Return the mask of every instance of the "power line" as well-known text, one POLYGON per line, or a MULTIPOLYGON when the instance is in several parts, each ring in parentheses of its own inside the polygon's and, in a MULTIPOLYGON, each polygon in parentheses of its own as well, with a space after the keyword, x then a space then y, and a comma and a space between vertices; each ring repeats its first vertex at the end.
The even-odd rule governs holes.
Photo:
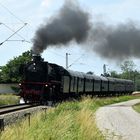
POLYGON ((52 51, 48 50, 49 51, 54 54, 63 58, 64 60, 65 58, 65 56, 63 56, 51 50, 52 51))
POLYGON ((30 41, 24 40, 6 40, 8 41, 12 41, 10 42, 14 41, 18 42, 16 41, 23 42, 32 43, 30 41))
POLYGON ((24 25, 16 31, 5 40, 4 41, 0 43, 0 45, 4 45, 2 44, 4 43, 10 39, 10 38, 16 34, 18 33, 16 32, 18 32, 28 24, 26 23, 24 23, 24 25))
POLYGON ((10 10, 8 9, 10 8, 8 8, 0 2, 0 6, 3 8, 14 17, 24 25, 16 31, 10 28, 10 27, 3 23, 0 23, 0 25, 3 25, 13 32, 13 34, 7 38, 7 39, 0 43, 1 46, 4 42, 9 41, 20 41, 30 43, 32 42, 26 40, 24 37, 17 33, 21 30, 21 29, 27 25, 27 23, 26 23, 18 17, 10 10), (20 38, 21 36, 22 40, 9 40, 11 37, 15 35, 16 33, 20 38))
MULTIPOLYGON (((13 32, 16 33, 14 32, 16 31, 12 29, 4 23, 0 23, 1 24, 2 24, 7 28, 13 32)), ((15 33, 20 37, 25 41, 26 40, 23 36, 19 35, 21 34, 15 33)), ((32 42, 26 41, 27 42, 31 43, 32 42)))
POLYGON ((18 17, 10 10, 4 5, 1 3, 0 2, 0 6, 4 8, 6 10, 13 16, 18 20, 23 23, 25 22, 18 17))
POLYGON ((78 61, 85 55, 83 53, 80 57, 75 60, 72 64, 67 67, 69 68, 70 67, 78 61))

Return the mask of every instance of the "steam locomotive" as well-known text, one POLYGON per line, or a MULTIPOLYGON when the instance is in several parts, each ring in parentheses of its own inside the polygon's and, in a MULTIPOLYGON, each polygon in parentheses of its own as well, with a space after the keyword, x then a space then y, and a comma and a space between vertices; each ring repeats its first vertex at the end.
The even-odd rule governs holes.
POLYGON ((113 78, 109 77, 98 76, 94 75, 86 74, 82 72, 78 72, 70 70, 68 70, 56 64, 46 62, 38 55, 34 56, 33 57, 32 61, 22 66, 23 81, 20 84, 21 90, 20 94, 22 98, 23 98, 25 102, 38 102, 43 103, 49 101, 57 101, 69 98, 70 97, 78 97, 81 95, 86 94, 101 96, 112 96, 126 94, 131 94, 134 89, 134 82, 130 80, 113 78))

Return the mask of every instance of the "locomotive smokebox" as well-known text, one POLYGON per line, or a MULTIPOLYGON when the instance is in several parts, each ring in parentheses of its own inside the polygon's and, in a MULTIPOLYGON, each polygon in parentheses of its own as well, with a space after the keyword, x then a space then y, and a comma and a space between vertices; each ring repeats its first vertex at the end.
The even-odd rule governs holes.
POLYGON ((32 54, 32 61, 36 61, 34 62, 40 61, 44 61, 44 60, 41 56, 40 54, 32 54))

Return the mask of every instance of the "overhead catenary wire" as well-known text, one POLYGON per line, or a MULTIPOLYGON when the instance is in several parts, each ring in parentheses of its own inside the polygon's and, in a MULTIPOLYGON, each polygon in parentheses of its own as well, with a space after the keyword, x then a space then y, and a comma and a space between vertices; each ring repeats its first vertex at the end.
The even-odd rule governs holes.
MULTIPOLYGON (((10 14, 19 21, 20 21, 20 23, 24 24, 26 23, 20 18, 13 13, 15 12, 13 12, 1 2, 0 1, 0 6, 3 8, 10 14)), ((33 28, 31 24, 29 22, 28 25, 29 26, 32 28, 33 28)), ((15 24, 14 22, 13 24, 15 24)), ((11 24, 11 23, 10 22, 10 24, 11 24)), ((17 24, 17 23, 16 22, 16 24, 17 24)), ((27 40, 27 42, 28 42, 28 41, 27 40)), ((30 41, 30 43, 31 43, 31 42, 30 41)), ((18 23, 18 24, 19 24, 19 23, 18 23)))
POLYGON ((81 56, 76 59, 73 63, 68 66, 68 69, 70 67, 78 61, 85 55, 83 53, 81 56))
POLYGON ((24 27, 28 24, 27 23, 23 23, 25 24, 21 27, 11 35, 6 39, 2 42, 1 41, 0 45, 4 45, 2 44, 4 43, 10 39, 10 38, 16 34, 18 33, 16 32, 18 32, 24 27))
MULTIPOLYGON (((22 41, 25 42, 31 43, 31 42, 26 40, 24 37, 17 33, 16 33, 21 39, 22 37, 22 41)), ((7 28, 13 32, 15 33, 15 30, 12 29, 4 23, 0 23, 1 24, 2 24, 7 28)), ((11 41, 10 39, 9 41, 11 41)), ((8 40, 7 39, 7 41, 8 41, 8 40)), ((19 40, 18 39, 18 41, 19 41, 19 40)))
POLYGON ((18 42, 16 41, 23 42, 32 43, 30 41, 24 40, 6 40, 8 41, 12 41, 10 42, 14 41, 18 42))
POLYGON ((13 16, 19 21, 23 23, 24 25, 24 21, 22 20, 18 17, 10 10, 8 9, 10 8, 8 8, 0 2, 0 6, 2 7, 13 16))
MULTIPOLYGON (((25 24, 25 22, 20 18, 13 13, 15 12, 13 12, 3 4, 0 2, 0 6, 2 7, 9 13, 19 21, 23 24, 25 24)), ((33 26, 29 23, 27 24, 31 27, 33 26)), ((20 24, 18 23, 12 23, 15 24, 20 24)), ((9 24, 11 24, 10 22, 9 24)), ((31 43, 31 42, 30 41, 30 43, 31 43)))
POLYGON ((50 52, 54 54, 63 58, 64 60, 65 58, 66 57, 62 55, 51 50, 47 50, 50 52))
POLYGON ((32 42, 26 40, 24 37, 17 33, 21 30, 21 29, 27 25, 27 23, 25 23, 22 19, 17 16, 8 8, 3 4, 0 2, 0 6, 3 8, 10 14, 19 21, 21 21, 19 22, 23 24, 23 26, 16 31, 12 29, 4 23, 1 22, 0 25, 3 25, 13 32, 13 34, 11 35, 6 39, 2 42, 1 41, 0 45, 3 45, 4 42, 9 41, 20 41, 30 43, 32 42), (21 38, 23 39, 21 40, 9 40, 11 37, 15 35, 16 34, 21 38))

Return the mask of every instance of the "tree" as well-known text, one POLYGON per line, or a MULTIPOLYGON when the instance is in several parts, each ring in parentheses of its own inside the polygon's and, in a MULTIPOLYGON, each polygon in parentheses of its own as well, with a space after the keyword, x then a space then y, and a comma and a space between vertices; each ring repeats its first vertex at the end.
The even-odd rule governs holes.
POLYGON ((85 74, 88 74, 93 75, 95 73, 90 71, 85 74))
POLYGON ((124 61, 120 66, 122 71, 121 77, 127 79, 132 79, 132 75, 134 74, 132 74, 136 65, 135 65, 133 61, 129 60, 124 61))
POLYGON ((135 65, 133 61, 129 60, 127 60, 123 62, 120 66, 122 71, 124 72, 129 71, 133 71, 136 65, 135 65))
POLYGON ((110 77, 119 78, 120 78, 120 74, 119 74, 115 71, 110 71, 110 77))
POLYGON ((19 71, 19 69, 21 65, 22 64, 26 63, 30 61, 31 61, 31 52, 29 51, 23 53, 21 53, 23 54, 17 57, 15 57, 11 60, 4 66, 1 67, 0 76, 0 78, 1 82, 5 82, 3 83, 8 82, 6 83, 11 82, 19 82, 21 79, 21 75, 19 71))

